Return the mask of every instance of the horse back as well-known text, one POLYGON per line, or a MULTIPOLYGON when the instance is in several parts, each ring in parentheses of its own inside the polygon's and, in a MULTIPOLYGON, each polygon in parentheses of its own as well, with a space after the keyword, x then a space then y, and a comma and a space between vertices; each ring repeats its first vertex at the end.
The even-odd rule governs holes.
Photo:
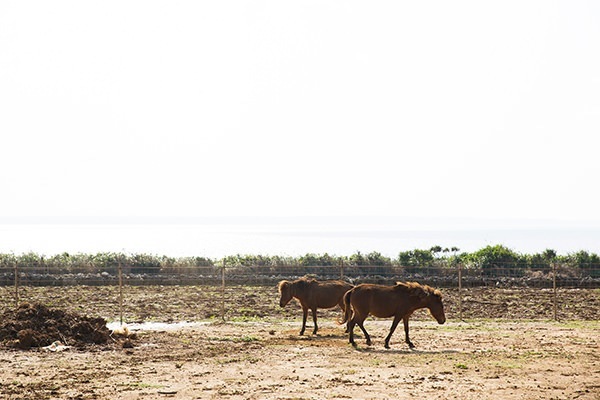
POLYGON ((311 307, 326 308, 330 308, 334 307, 340 303, 345 292, 353 288, 351 284, 341 281, 313 281, 310 285, 306 285, 303 293, 297 293, 300 301, 305 302, 307 306, 311 307))
POLYGON ((370 314, 379 318, 389 318, 399 313, 403 315, 410 309, 409 298, 396 290, 394 290, 394 286, 387 286, 371 284, 362 284, 355 287, 351 299, 351 304, 354 310, 365 317, 370 314))

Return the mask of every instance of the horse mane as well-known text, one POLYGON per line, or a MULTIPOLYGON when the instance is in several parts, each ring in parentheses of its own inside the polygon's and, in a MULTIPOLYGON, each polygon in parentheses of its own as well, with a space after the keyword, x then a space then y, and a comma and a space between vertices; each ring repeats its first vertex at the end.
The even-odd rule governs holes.
POLYGON ((440 290, 434 288, 427 285, 423 285, 416 282, 396 282, 396 285, 402 290, 406 292, 411 295, 421 297, 432 295, 437 297, 442 298, 442 294, 440 290))
POLYGON ((313 278, 309 276, 305 276, 300 278, 293 281, 283 280, 278 283, 278 290, 281 294, 283 286, 293 285, 297 287, 302 288, 306 287, 312 283, 317 281, 313 278))
POLYGON ((292 282, 295 286, 302 289, 307 287, 311 284, 315 282, 317 282, 317 280, 312 277, 308 276, 304 276, 292 282))
POLYGON ((283 292, 282 291, 283 286, 290 284, 290 282, 286 280, 283 280, 279 282, 277 286, 278 288, 279 293, 283 292))

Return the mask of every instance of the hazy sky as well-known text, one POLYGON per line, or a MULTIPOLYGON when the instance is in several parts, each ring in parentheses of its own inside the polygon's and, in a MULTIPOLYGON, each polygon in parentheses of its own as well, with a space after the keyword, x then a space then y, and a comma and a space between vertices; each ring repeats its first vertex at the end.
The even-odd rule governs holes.
POLYGON ((263 216, 394 216, 582 221, 600 225, 599 145, 600 123, 600 1, 375 1, 112 1, 92 2, 78 1, 0 1, 0 125, 2 152, 0 159, 0 217, 263 216))

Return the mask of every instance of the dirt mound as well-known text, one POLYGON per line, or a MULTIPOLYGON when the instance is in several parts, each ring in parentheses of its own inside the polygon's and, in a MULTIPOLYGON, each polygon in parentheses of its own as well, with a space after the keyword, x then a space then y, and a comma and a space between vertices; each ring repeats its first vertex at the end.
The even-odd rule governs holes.
POLYGON ((23 303, 15 310, 6 311, 0 318, 0 341, 14 347, 25 349, 48 346, 54 342, 59 341, 67 345, 81 348, 91 344, 103 344, 107 342, 111 332, 106 326, 106 321, 102 318, 92 318, 71 313, 58 309, 51 309, 41 304, 23 303))

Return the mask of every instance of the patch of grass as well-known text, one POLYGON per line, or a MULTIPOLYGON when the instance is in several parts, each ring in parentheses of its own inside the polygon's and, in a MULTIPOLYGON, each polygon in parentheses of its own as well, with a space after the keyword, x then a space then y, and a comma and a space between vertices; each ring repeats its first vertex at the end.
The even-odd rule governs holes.
POLYGON ((181 341, 181 343, 185 345, 189 345, 193 343, 192 342, 190 339, 186 338, 182 338, 181 341))
POLYGON ((466 320, 462 322, 450 323, 445 324, 440 326, 435 325, 432 329, 448 332, 475 331, 497 331, 501 329, 497 325, 499 321, 495 320, 479 320, 466 320))
POLYGON ((264 318, 260 317, 256 315, 238 315, 227 319, 228 322, 257 322, 264 321, 264 318))
POLYGON ((347 370, 339 370, 334 372, 334 374, 336 374, 344 376, 349 375, 353 375, 357 373, 358 371, 353 369, 349 369, 347 370))
POLYGON ((466 364, 458 363, 456 365, 455 363, 455 368, 465 370, 469 369, 468 368, 468 366, 466 364))
POLYGON ((500 361, 499 361, 492 363, 492 365, 501 369, 519 369, 523 367, 519 364, 515 362, 511 362, 504 360, 500 361))
POLYGON ((218 365, 223 365, 235 363, 241 362, 243 360, 240 358, 230 358, 226 359, 217 360, 218 365))
POLYGON ((575 329, 585 329, 596 330, 600 329, 600 321, 596 320, 593 321, 589 320, 571 320, 569 321, 552 321, 551 323, 555 326, 560 328, 575 329))
MULTIPOLYGON (((252 336, 244 336, 240 338, 236 338, 237 340, 237 341, 247 343, 251 342, 260 341, 260 339, 252 336)), ((234 340, 235 343, 236 340, 234 340)))
POLYGON ((251 316, 257 314, 257 310, 254 308, 248 308, 243 307, 236 309, 236 311, 239 314, 251 316))
POLYGON ((260 339, 253 336, 243 336, 241 337, 209 337, 208 340, 211 341, 227 342, 240 343, 248 343, 253 342, 260 341, 260 339))
POLYGON ((530 350, 528 350, 521 354, 521 358, 527 359, 530 358, 542 358, 548 355, 540 351, 530 350))
POLYGON ((244 357, 239 357, 225 358, 217 360, 217 364, 222 365, 237 363, 242 362, 246 362, 252 364, 254 364, 260 361, 260 359, 256 357, 250 356, 246 356, 244 357))
POLYGON ((142 382, 133 382, 131 383, 127 383, 117 384, 120 386, 127 387, 133 389, 158 389, 166 387, 163 385, 154 384, 150 384, 142 382))

